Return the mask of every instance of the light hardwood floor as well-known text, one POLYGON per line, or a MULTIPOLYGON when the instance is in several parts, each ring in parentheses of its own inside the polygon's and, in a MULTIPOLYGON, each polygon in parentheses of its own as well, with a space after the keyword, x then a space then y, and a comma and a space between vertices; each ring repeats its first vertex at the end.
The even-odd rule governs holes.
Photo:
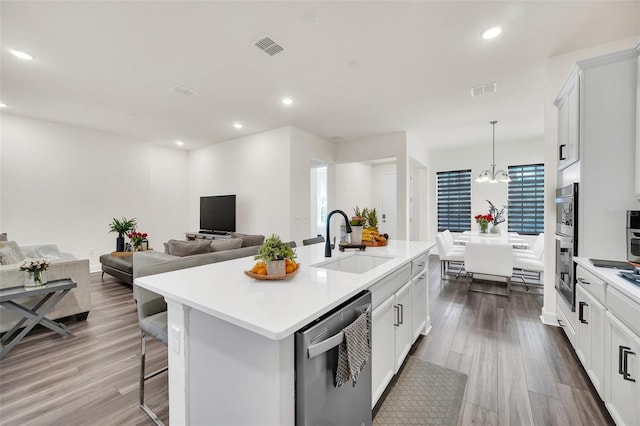
MULTIPOLYGON (((540 324, 541 296, 513 293, 509 303, 505 297, 476 293, 467 294, 463 281, 440 281, 438 257, 430 257, 430 307, 433 329, 429 335, 418 340, 411 353, 415 356, 466 373, 469 377, 458 424, 533 425, 611 425, 611 420, 590 385, 561 330, 540 324)), ((0 362, 0 425, 151 425, 137 404, 138 394, 140 335, 131 290, 107 275, 102 280, 98 272, 91 275, 93 308, 86 321, 66 323, 76 336, 68 340, 45 329, 36 329, 0 362)), ((147 402, 160 416, 163 421, 168 422, 167 377, 165 373, 147 383, 147 402)), ((166 347, 151 339, 148 345, 148 371, 166 365, 166 347)))

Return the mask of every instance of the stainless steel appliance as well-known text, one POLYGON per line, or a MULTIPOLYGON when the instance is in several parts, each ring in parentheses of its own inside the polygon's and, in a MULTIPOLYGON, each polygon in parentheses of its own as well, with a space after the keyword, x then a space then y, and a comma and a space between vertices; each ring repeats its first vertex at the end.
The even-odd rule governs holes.
POLYGON ((555 287, 571 307, 572 311, 575 311, 575 266, 573 262, 573 257, 577 256, 578 216, 578 182, 558 189, 557 188, 555 201, 556 207, 556 230, 555 234, 556 246, 556 258, 555 287))
POLYGON ((627 233, 627 260, 636 263, 640 263, 640 210, 628 210, 627 213, 626 229, 627 233))
POLYGON ((296 399, 295 406, 296 425, 339 425, 370 426, 372 422, 371 391, 371 358, 366 364, 358 377, 356 384, 348 383, 340 387, 336 387, 335 377, 338 357, 338 346, 344 338, 342 330, 356 319, 365 309, 371 309, 371 292, 364 291, 334 310, 295 333, 295 364, 296 372, 295 387, 296 399))

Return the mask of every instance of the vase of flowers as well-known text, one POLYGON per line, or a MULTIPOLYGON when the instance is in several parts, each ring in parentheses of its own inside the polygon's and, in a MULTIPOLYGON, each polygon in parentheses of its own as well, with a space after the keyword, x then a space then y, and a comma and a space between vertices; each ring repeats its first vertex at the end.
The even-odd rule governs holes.
POLYGON ((39 258, 35 259, 25 259, 20 266, 20 270, 28 273, 27 281, 24 287, 28 289, 44 287, 47 282, 45 272, 51 264, 50 260, 45 258, 39 258))
POLYGON ((507 207, 505 204, 501 209, 497 209, 491 201, 486 200, 489 204, 489 213, 493 218, 492 222, 491 220, 492 226, 490 232, 493 234, 501 234, 500 228, 497 228, 499 224, 505 221, 505 214, 507 207))
POLYGON ((131 241, 130 246, 131 244, 131 251, 141 251, 143 242, 146 238, 148 234, 134 231, 127 234, 131 241))
POLYGON ((125 251, 124 239, 124 235, 133 230, 135 230, 136 224, 136 218, 128 219, 122 216, 122 219, 113 218, 112 224, 109 224, 109 232, 114 232, 118 234, 116 241, 116 251, 119 252, 125 251))
POLYGON ((474 218, 479 225, 480 227, 480 233, 487 233, 488 229, 488 225, 493 221, 493 217, 490 213, 486 215, 476 215, 474 218))
POLYGON ((369 212, 368 207, 361 210, 357 205, 354 209, 354 217, 353 215, 350 221, 350 224, 352 231, 350 235, 351 244, 362 244, 362 233, 363 229, 366 224, 367 220, 366 218, 369 212))

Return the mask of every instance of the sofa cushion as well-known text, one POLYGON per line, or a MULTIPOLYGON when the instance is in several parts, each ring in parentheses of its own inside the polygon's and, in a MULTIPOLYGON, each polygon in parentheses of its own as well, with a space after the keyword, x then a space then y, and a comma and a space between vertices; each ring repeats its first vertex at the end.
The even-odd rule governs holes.
POLYGON ((229 250, 241 248, 243 243, 243 240, 236 238, 231 238, 224 240, 212 240, 210 244, 211 251, 213 252, 229 250))
POLYGON ((25 258, 23 253, 18 245, 15 241, 4 241, 0 243, 0 265, 8 265, 22 262, 25 258))
POLYGON ((208 240, 202 239, 190 241, 174 240, 173 239, 168 241, 169 249, 169 254, 182 257, 187 256, 211 252, 210 241, 208 240))
POLYGON ((7 233, 0 233, 0 241, 6 241, 8 240, 7 233))
POLYGON ((230 238, 242 238, 242 247, 259 246, 263 244, 265 237, 264 235, 252 235, 236 233, 231 233, 230 238))

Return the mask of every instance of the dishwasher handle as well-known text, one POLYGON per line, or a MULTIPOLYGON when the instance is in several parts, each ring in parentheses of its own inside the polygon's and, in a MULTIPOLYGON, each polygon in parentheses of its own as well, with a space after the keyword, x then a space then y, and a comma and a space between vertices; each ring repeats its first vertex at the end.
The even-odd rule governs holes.
MULTIPOLYGON (((344 333, 342 331, 316 344, 310 345, 307 350, 308 352, 308 358, 313 358, 334 348, 339 345, 343 342, 345 337, 344 333)), ((370 311, 372 305, 368 304, 368 305, 358 308, 358 310, 362 313, 370 311)))

